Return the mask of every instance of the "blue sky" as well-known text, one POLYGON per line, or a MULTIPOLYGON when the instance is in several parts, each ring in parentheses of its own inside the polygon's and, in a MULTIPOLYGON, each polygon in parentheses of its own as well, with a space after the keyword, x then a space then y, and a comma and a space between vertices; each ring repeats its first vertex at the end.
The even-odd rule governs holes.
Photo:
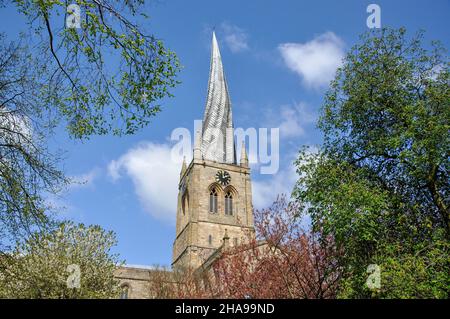
MULTIPOLYGON (((366 23, 366 8, 371 2, 380 5, 382 26, 398 27, 405 26, 410 34, 424 28, 426 42, 436 39, 441 40, 446 48, 450 48, 450 1, 279 1, 203 1, 167 0, 148 3, 144 10, 151 18, 144 27, 164 40, 166 46, 176 52, 183 66, 179 79, 182 83, 172 91, 175 97, 163 101, 163 110, 148 127, 133 136, 121 137, 94 137, 85 142, 70 140, 62 129, 50 141, 51 147, 65 150, 64 170, 67 174, 86 183, 73 186, 54 202, 64 207, 63 216, 88 224, 97 224, 116 232, 119 243, 115 250, 130 264, 159 264, 170 265, 175 229, 174 219, 178 176, 180 164, 169 161, 171 146, 170 135, 175 128, 184 127, 193 131, 194 121, 202 118, 205 103, 209 66, 211 31, 215 28, 221 51, 232 102, 234 127, 280 127, 280 168, 276 175, 262 175, 258 173, 258 165, 253 165, 253 179, 254 203, 258 208, 267 205, 278 193, 289 192, 296 178, 291 164, 300 146, 321 144, 321 134, 314 126, 328 81, 345 51, 357 41, 360 34, 368 30, 366 23)), ((13 7, 8 6, 0 11, 1 30, 14 40, 18 31, 25 29, 24 21, 18 17, 13 7)))

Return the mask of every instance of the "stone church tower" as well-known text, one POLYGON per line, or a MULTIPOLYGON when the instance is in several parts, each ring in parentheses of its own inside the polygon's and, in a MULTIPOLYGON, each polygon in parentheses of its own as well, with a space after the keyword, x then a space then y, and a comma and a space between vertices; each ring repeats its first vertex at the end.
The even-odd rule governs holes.
POLYGON ((212 42, 210 72, 206 105, 201 132, 196 132, 192 161, 188 166, 184 161, 180 175, 176 227, 176 236, 173 246, 173 256, 172 267, 197 269, 215 251, 226 241, 231 245, 236 245, 245 240, 254 233, 250 171, 245 146, 243 144, 239 165, 236 159, 231 104, 219 49, 215 34, 213 33, 212 42))

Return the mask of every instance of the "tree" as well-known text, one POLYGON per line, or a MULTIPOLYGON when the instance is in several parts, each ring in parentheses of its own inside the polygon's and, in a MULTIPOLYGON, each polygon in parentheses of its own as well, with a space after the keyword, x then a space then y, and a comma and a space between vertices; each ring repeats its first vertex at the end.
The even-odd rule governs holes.
POLYGON ((0 252, 10 249, 16 240, 23 238, 36 229, 51 226, 51 210, 42 197, 46 193, 56 194, 69 182, 57 167, 58 158, 47 151, 45 143, 47 134, 54 124, 42 114, 39 104, 38 92, 40 88, 30 67, 31 60, 25 49, 15 43, 4 44, 4 36, 0 33, 0 252))
POLYGON ((181 272, 175 274, 177 284, 173 292, 177 298, 327 298, 335 298, 341 272, 337 262, 340 252, 336 250, 331 238, 319 241, 320 235, 301 230, 301 222, 298 218, 298 206, 293 203, 288 203, 284 197, 280 197, 272 206, 266 209, 255 211, 255 226, 257 237, 250 234, 246 240, 237 246, 230 246, 226 241, 219 250, 219 256, 210 267, 193 272, 181 272))
MULTIPOLYGON (((136 21, 141 12, 143 0, 117 1, 77 0, 69 7, 67 1, 30 0, 24 1, 12 1, 19 13, 27 18, 29 29, 28 38, 24 33, 18 42, 7 43, 4 36, 0 36, 0 255, 1 263, 0 274, 5 285, 1 293, 6 296, 58 298, 77 297, 111 297, 113 292, 110 272, 114 259, 101 250, 110 247, 116 239, 97 227, 88 227, 63 224, 60 230, 75 238, 63 239, 55 235, 55 225, 51 208, 45 198, 49 194, 56 194, 70 182, 58 168, 59 158, 47 150, 45 142, 55 126, 63 121, 71 137, 83 139, 95 134, 132 134, 149 123, 151 118, 161 110, 160 101, 171 96, 169 89, 177 84, 175 77, 180 68, 175 54, 166 48, 161 40, 145 32, 136 21), (87 252, 86 268, 105 261, 100 273, 89 268, 80 290, 64 288, 61 280, 65 271, 62 267, 66 260, 84 261, 71 253, 79 254, 77 247, 87 252), (69 23, 80 8, 80 26, 75 28, 69 23), (83 239, 83 234, 95 237, 92 244, 99 244, 98 251, 83 239), (53 250, 55 246, 71 246, 75 251, 62 252, 53 250), (19 242, 13 256, 8 252, 19 242), (39 260, 40 256, 48 256, 49 260, 39 260), (33 271, 33 262, 40 266, 33 271)), ((0 0, 0 5, 7 3, 0 0)))
POLYGON ((69 134, 76 138, 85 138, 95 134, 132 134, 149 123, 150 119, 161 110, 159 103, 163 98, 171 96, 169 89, 177 84, 175 77, 180 68, 175 54, 164 46, 163 42, 154 35, 147 34, 138 24, 138 17, 147 17, 141 10, 144 0, 123 1, 75 0, 69 7, 67 1, 30 0, 14 2, 19 12, 27 18, 31 32, 27 39, 34 49, 30 53, 39 67, 29 66, 35 73, 40 75, 41 88, 39 98, 39 106, 50 114, 66 121, 69 134), (79 27, 72 23, 79 13, 79 27))
POLYGON ((58 167, 60 157, 47 151, 46 140, 53 132, 53 128, 63 121, 73 138, 87 138, 94 134, 131 134, 148 123, 153 116, 160 111, 159 101, 171 95, 168 90, 178 83, 174 78, 179 70, 179 64, 175 54, 166 48, 161 40, 144 32, 136 21, 141 13, 143 1, 99 1, 95 0, 75 1, 69 7, 67 1, 28 0, 9 3, 0 0, 0 5, 15 5, 19 13, 26 17, 29 29, 15 42, 8 42, 3 34, 0 38, 0 252, 7 250, 18 240, 39 228, 52 227, 52 209, 45 200, 47 194, 57 194, 70 182, 58 167), (76 13, 74 8, 80 8, 80 26, 73 28, 70 22, 76 13))
POLYGON ((339 68, 325 99, 318 125, 324 133, 324 144, 318 154, 312 154, 306 149, 302 150, 296 163, 300 178, 293 194, 311 216, 313 228, 322 230, 324 236, 333 236, 338 247, 345 252, 339 260, 346 272, 339 292, 341 297, 447 297, 450 291, 450 261, 449 257, 450 237, 449 210, 448 206, 450 138, 449 134, 450 118, 449 60, 441 46, 434 41, 429 51, 421 47, 422 33, 411 39, 407 39, 405 30, 383 29, 363 35, 360 44, 355 45, 345 58, 343 66, 339 68), (373 290, 367 287, 367 268, 371 263, 381 266, 382 288, 373 290))
POLYGON ((404 29, 389 31, 385 29, 380 35, 365 39, 364 44, 355 46, 346 58, 346 63, 338 72, 327 95, 322 117, 319 124, 325 134, 325 147, 332 155, 338 155, 345 160, 360 167, 366 167, 375 172, 387 189, 396 188, 398 195, 410 202, 418 205, 416 211, 427 215, 436 226, 443 227, 450 240, 450 211, 448 207, 450 138, 449 131, 450 116, 449 61, 444 49, 435 42, 430 53, 421 47, 421 33, 409 42, 406 38, 404 29))
POLYGON ((236 247, 231 247, 225 251, 214 265, 214 276, 217 283, 215 294, 223 298, 309 298, 318 299, 335 297, 340 275, 340 271, 337 259, 340 253, 335 247, 332 238, 321 238, 318 233, 302 230, 301 220, 297 217, 299 206, 294 203, 289 203, 283 195, 269 208, 255 211, 255 227, 258 237, 236 247))
POLYGON ((12 254, 5 255, 0 258, 0 298, 117 298, 119 294, 119 284, 114 278, 114 270, 121 264, 117 256, 109 251, 117 243, 113 232, 107 232, 98 226, 91 226, 87 227, 82 224, 77 225, 70 222, 65 222, 60 224, 56 230, 47 232, 37 232, 32 235, 24 242, 19 244, 12 254))

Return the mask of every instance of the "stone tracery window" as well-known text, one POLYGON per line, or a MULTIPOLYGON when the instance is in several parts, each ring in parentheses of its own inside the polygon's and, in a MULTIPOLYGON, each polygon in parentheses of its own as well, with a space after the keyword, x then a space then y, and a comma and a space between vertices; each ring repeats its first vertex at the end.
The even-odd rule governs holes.
POLYGON ((217 198, 218 196, 216 188, 213 188, 210 192, 210 200, 209 204, 210 209, 210 213, 217 213, 218 211, 217 198))
POLYGON ((225 214, 228 215, 232 215, 233 213, 233 195, 231 191, 228 191, 225 195, 225 214))

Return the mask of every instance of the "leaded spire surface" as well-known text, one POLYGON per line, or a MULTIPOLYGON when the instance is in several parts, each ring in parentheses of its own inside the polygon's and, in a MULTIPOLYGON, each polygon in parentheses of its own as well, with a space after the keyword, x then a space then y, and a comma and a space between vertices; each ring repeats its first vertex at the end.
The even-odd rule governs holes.
POLYGON ((207 98, 203 122, 201 148, 203 158, 214 161, 226 163, 236 163, 236 158, 235 154, 231 104, 219 49, 215 34, 213 31, 212 41, 210 71, 207 98))

